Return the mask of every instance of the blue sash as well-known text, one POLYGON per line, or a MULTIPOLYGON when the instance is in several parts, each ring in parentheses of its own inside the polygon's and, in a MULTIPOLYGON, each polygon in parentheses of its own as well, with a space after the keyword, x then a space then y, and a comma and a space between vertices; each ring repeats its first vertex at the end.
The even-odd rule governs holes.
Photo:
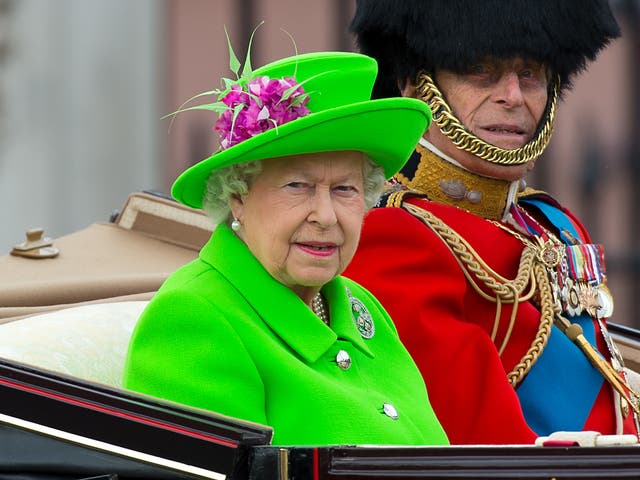
MULTIPOLYGON (((602 376, 590 363, 579 348, 554 326, 547 345, 540 357, 517 389, 525 418, 530 427, 540 436, 548 435, 553 432, 562 430, 573 431, 582 430, 602 386, 603 380, 602 376)), ((570 221, 561 210, 543 201, 535 199, 526 199, 519 202, 532 205, 542 212, 552 224, 561 230, 566 229, 576 238, 580 238, 570 221)), ((595 346, 595 328, 590 316, 584 313, 578 317, 574 317, 570 320, 581 325, 586 339, 595 346)), ((566 244, 564 236, 560 236, 566 244)))

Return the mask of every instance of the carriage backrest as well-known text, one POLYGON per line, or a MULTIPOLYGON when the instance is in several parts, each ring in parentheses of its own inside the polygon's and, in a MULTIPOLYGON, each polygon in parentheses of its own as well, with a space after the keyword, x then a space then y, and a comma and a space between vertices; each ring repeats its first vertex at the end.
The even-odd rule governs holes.
POLYGON ((115 387, 121 387, 125 357, 130 336, 138 317, 148 302, 144 301, 128 301, 79 306, 42 314, 6 323, 0 324, 0 357, 55 372, 115 387))

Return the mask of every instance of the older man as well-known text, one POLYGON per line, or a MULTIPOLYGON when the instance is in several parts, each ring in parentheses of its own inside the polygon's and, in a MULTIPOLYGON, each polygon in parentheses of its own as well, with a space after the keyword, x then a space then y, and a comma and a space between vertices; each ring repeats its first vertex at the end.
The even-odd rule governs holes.
POLYGON ((375 90, 378 96, 400 95, 423 99, 432 108, 434 123, 425 133, 410 161, 396 177, 389 192, 365 220, 359 251, 346 274, 371 290, 389 311, 404 342, 423 372, 432 404, 452 443, 526 443, 555 431, 595 430, 605 434, 637 432, 636 398, 629 389, 622 362, 607 333, 606 320, 614 306, 606 284, 602 247, 592 243, 582 223, 546 193, 525 188, 523 178, 548 145, 560 94, 608 42, 620 33, 606 0, 539 1, 523 0, 427 0, 421 1, 359 0, 352 26, 362 52, 375 57, 381 66, 375 90))

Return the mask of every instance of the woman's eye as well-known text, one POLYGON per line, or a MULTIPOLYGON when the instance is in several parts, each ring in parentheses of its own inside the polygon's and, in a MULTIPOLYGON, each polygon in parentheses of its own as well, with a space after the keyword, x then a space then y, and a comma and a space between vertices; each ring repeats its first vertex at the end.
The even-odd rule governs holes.
POLYGON ((475 74, 481 74, 486 73, 487 69, 484 65, 480 64, 476 65, 473 65, 470 70, 470 73, 475 74))
POLYGON ((307 184, 303 182, 290 182, 286 184, 286 187, 297 189, 303 188, 307 186, 307 184))
POLYGON ((339 185, 335 187, 334 188, 334 192, 335 191, 342 194, 346 194, 357 193, 357 190, 358 191, 356 187, 351 185, 339 185))

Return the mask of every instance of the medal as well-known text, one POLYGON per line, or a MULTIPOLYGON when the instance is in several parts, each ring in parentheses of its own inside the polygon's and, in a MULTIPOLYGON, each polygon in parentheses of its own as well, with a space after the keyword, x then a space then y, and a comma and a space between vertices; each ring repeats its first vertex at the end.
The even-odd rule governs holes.
POLYGON ((556 276, 558 284, 559 302, 562 310, 570 317, 575 317, 585 312, 594 318, 609 318, 613 312, 613 298, 606 285, 606 274, 604 264, 604 258, 602 246, 598 244, 580 244, 566 246, 561 259, 556 268, 556 276))
POLYGON ((603 284, 598 286, 597 291, 597 297, 598 305, 597 318, 609 318, 612 316, 614 309, 614 304, 612 295, 607 286, 603 284))

